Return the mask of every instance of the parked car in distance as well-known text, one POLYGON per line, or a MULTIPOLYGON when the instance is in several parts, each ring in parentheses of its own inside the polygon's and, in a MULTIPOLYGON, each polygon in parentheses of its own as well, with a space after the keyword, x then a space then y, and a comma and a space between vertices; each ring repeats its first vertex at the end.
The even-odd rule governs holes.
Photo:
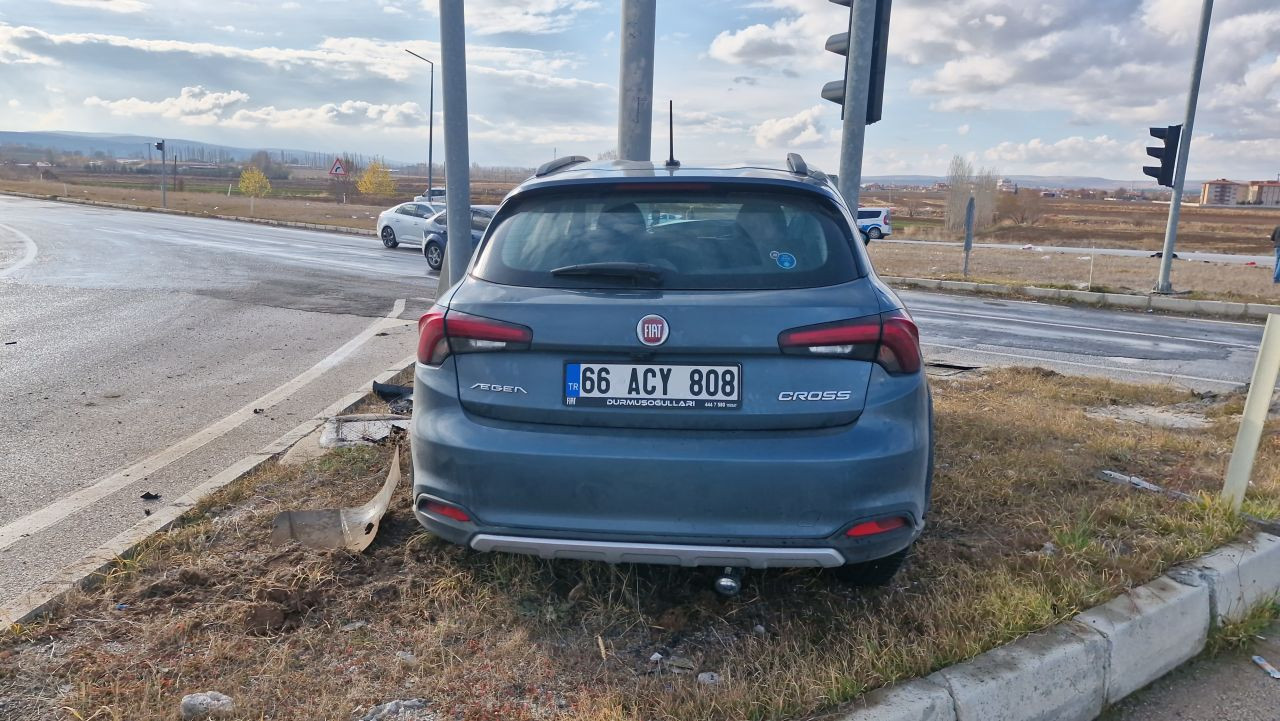
MULTIPOLYGON (((932 485, 933 449, 932 403, 915 324, 897 295, 876 277, 852 215, 833 185, 796 156, 786 170, 670 168, 648 162, 557 160, 512 191, 499 207, 465 273, 420 320, 411 440, 414 514, 431 533, 478 551, 524 553, 546 558, 740 568, 824 567, 864 585, 891 579, 924 526, 932 485)), ((724 572, 715 587, 730 594, 736 573, 724 572)))
MULTIPOLYGON (((447 242, 446 213, 442 211, 429 219, 423 234, 422 251, 429 268, 437 271, 441 268, 447 242)), ((491 221, 498 206, 490 205, 477 205, 471 207, 471 234, 473 245, 477 242, 491 221)))
POLYGON ((439 210, 443 210, 443 207, 447 200, 446 193, 446 189, 442 188, 431 188, 429 191, 415 197, 414 200, 417 202, 427 202, 437 206, 439 210))
POLYGON ((890 219, 890 208, 859 208, 857 212, 857 222, 859 229, 871 239, 877 239, 891 235, 892 229, 890 219))
POLYGON ((400 204, 379 213, 376 228, 385 247, 394 248, 404 241, 415 242, 420 240, 426 227, 427 219, 435 215, 440 208, 428 203, 409 202, 400 204))

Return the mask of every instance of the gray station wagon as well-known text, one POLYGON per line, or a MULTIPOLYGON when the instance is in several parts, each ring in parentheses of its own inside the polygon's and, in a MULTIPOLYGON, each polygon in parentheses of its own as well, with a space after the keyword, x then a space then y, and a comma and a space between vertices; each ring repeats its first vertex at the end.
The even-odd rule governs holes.
POLYGON ((853 217, 831 182, 793 153, 786 169, 666 167, 646 162, 589 163, 577 156, 547 163, 502 202, 460 281, 443 292, 420 322, 411 435, 416 516, 427 530, 471 549, 573 559, 725 568, 716 587, 733 593, 739 568, 834 567, 858 583, 884 583, 895 573, 923 527, 932 479, 932 406, 915 326, 899 298, 875 276, 853 217))

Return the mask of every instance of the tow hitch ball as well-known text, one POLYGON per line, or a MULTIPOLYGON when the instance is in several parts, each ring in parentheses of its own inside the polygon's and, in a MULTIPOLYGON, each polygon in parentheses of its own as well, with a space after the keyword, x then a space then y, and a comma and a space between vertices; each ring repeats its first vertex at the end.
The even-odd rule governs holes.
POLYGON ((714 583, 715 590, 720 594, 727 597, 733 597, 738 595, 741 590, 741 582, 743 569, 734 567, 725 567, 722 572, 716 579, 714 583))

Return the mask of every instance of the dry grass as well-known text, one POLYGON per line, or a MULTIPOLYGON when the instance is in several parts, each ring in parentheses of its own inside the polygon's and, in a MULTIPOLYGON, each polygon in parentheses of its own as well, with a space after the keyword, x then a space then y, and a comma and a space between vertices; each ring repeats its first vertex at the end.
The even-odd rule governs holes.
MULTIPOLYGON (((404 502, 392 510, 374 544, 364 555, 263 547, 272 514, 280 508, 357 503, 374 492, 389 462, 388 448, 336 451, 301 469, 269 468, 227 489, 94 590, 77 595, 55 618, 0 639, 0 710, 22 719, 168 719, 184 693, 214 689, 233 695, 243 718, 353 719, 371 705, 397 698, 426 697, 445 719, 755 719, 793 717, 831 707, 880 685, 930 672, 1065 618, 1244 533, 1244 526, 1212 503, 1182 503, 1092 480, 1098 469, 1114 469, 1193 493, 1218 488, 1236 426, 1218 398, 1201 399, 1178 389, 1063 377, 1049 371, 1008 369, 935 382, 938 439, 935 505, 926 534, 904 572, 887 589, 859 592, 824 574, 803 570, 748 574, 743 596, 723 602, 710 593, 711 571, 544 561, 505 555, 476 555, 421 532, 404 502), (1214 423, 1208 430, 1177 431, 1088 418, 1085 408, 1117 404, 1185 405, 1204 410, 1214 423), (693 673, 677 674, 648 660, 654 652, 687 660, 693 673), (720 673, 722 684, 700 686, 692 676, 701 670, 720 673), (369 625, 343 631, 354 620, 369 625)), ((1280 495, 1280 449, 1270 428, 1249 500, 1250 510, 1276 506, 1280 495)))
MULTIPOLYGON (((1148 293, 1154 285, 1160 259, 1100 255, 977 248, 971 254, 969 279, 985 282, 1095 290, 1128 293, 1148 293), (1090 287, 1090 261, 1092 256, 1092 283, 1090 287)), ((1175 288, 1200 298, 1269 303, 1280 301, 1280 287, 1272 283, 1272 273, 1269 267, 1177 260, 1172 264, 1171 279, 1175 288)), ((963 252, 959 247, 873 243, 868 248, 877 271, 881 275, 962 280, 963 252)))
MULTIPOLYGON (((1115 202, 1069 198, 1044 199, 1045 216, 1033 225, 1024 226, 1003 222, 978 234, 980 241, 1022 244, 1088 246, 1092 240, 1105 247, 1138 248, 1154 251, 1161 248, 1167 221, 1168 205, 1152 202, 1115 202)), ((1268 254, 1272 248, 1269 238, 1272 229, 1280 223, 1280 209, 1256 207, 1218 207, 1183 204, 1178 235, 1178 249, 1249 254, 1268 254)), ((895 232, 899 237, 914 239, 957 239, 943 235, 941 228, 945 199, 940 192, 895 191, 891 198, 882 191, 874 191, 860 203, 865 206, 889 205, 895 208, 894 220, 895 232), (907 215, 908 204, 916 217, 907 215)))

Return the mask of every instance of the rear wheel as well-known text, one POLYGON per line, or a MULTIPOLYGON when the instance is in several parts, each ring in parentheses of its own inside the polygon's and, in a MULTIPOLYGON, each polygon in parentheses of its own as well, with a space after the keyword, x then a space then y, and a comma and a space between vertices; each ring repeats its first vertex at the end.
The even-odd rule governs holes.
POLYGON ((882 232, 879 227, 873 226, 867 232, 868 237, 872 239, 878 239, 882 238, 882 232))
POLYGON ((443 254, 443 250, 438 242, 430 241, 424 246, 423 253, 427 263, 430 269, 438 271, 442 267, 443 254))
POLYGON ((834 574, 842 581, 851 585, 866 587, 876 587, 886 585, 896 574, 900 569, 908 555, 911 546, 887 557, 865 562, 849 564, 833 569, 834 574))
POLYGON ((390 226, 384 226, 381 231, 381 238, 385 247, 390 248, 396 248, 399 244, 394 231, 390 226))

